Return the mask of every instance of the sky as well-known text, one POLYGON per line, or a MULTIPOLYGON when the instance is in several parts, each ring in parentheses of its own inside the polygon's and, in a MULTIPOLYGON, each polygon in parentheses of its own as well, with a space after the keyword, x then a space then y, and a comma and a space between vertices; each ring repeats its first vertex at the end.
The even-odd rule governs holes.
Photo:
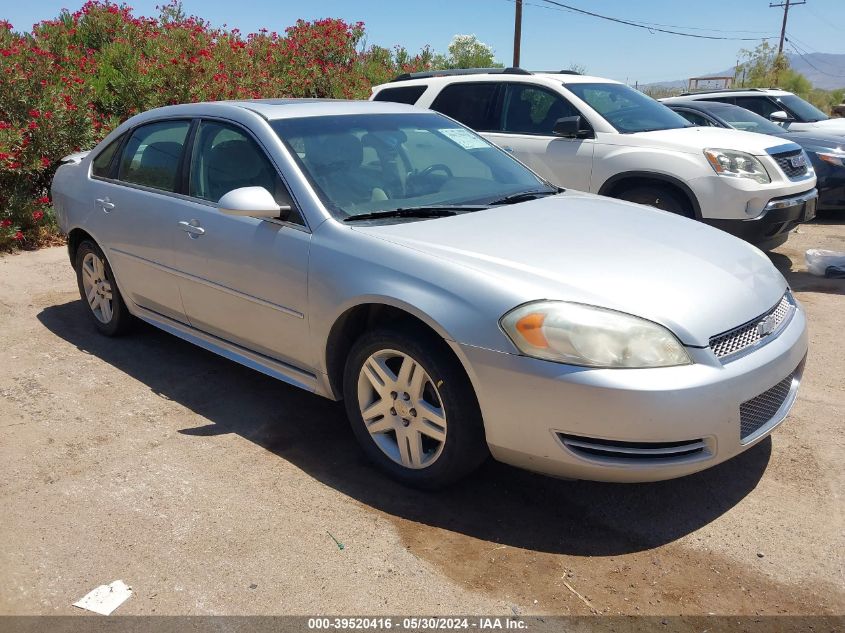
MULTIPOLYGON (((754 48, 760 41, 711 40, 682 37, 614 23, 552 7, 544 0, 524 0, 521 67, 538 70, 564 69, 575 63, 585 67, 588 73, 633 84, 678 79, 725 70, 735 65, 740 48, 754 48)), ((445 52, 454 34, 472 34, 493 47, 498 60, 509 66, 512 61, 514 0, 288 0, 182 0, 186 12, 208 19, 213 25, 239 29, 247 34, 263 27, 281 32, 298 19, 333 17, 365 22, 368 43, 389 46, 401 44, 413 52, 429 44, 435 51, 445 52)), ((779 35, 783 10, 770 7, 767 0, 562 0, 566 4, 617 18, 649 23, 692 33, 737 38, 754 38, 779 35)), ((845 53, 845 0, 807 0, 806 4, 790 8, 787 31, 803 52, 845 53)), ((27 30, 37 21, 55 17, 63 7, 75 11, 84 0, 31 0, 27 2, 4 0, 0 8, 0 19, 8 19, 17 30, 27 30)), ((137 15, 154 16, 163 0, 128 0, 137 15)), ((795 52, 787 45, 786 52, 795 52)))

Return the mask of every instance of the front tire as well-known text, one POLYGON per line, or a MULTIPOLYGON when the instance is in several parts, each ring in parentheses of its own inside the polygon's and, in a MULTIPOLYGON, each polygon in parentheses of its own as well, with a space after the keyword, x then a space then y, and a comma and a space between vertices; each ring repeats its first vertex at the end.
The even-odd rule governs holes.
POLYGON ((435 489, 449 485, 476 469, 488 455, 480 409, 469 380, 442 340, 421 331, 382 329, 366 333, 354 344, 346 363, 344 378, 344 397, 347 414, 356 438, 371 461, 393 478, 406 485, 426 489, 435 489))
POLYGON ((670 188, 657 185, 637 185, 623 191, 615 197, 627 201, 650 206, 688 218, 695 219, 695 215, 688 200, 682 195, 670 188))
POLYGON ((107 336, 117 336, 127 331, 131 323, 131 318, 115 281, 114 275, 108 262, 101 249, 91 240, 83 240, 77 248, 75 265, 80 296, 88 308, 88 313, 98 331, 107 336))

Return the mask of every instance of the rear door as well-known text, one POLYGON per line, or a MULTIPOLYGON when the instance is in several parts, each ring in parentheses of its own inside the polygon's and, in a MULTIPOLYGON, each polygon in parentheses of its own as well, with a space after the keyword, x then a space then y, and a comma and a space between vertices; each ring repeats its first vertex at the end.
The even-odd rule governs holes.
POLYGON ((182 159, 191 124, 189 118, 151 122, 140 126, 129 132, 115 151, 117 155, 107 162, 105 157, 95 157, 91 175, 95 184, 94 213, 98 216, 99 240, 105 246, 121 290, 131 300, 142 307, 179 321, 185 321, 176 277, 173 272, 173 226, 182 202, 180 193, 182 159))
POLYGON ((189 199, 184 201, 171 223, 175 247, 174 265, 179 273, 179 283, 185 311, 191 326, 249 349, 304 369, 314 366, 310 353, 307 315, 307 271, 311 234, 296 209, 286 221, 224 215, 217 210, 216 203, 225 193, 241 187, 262 186, 270 192, 280 205, 292 205, 292 199, 275 166, 255 137, 245 128, 227 121, 207 119, 200 122, 192 146, 187 191, 189 199))

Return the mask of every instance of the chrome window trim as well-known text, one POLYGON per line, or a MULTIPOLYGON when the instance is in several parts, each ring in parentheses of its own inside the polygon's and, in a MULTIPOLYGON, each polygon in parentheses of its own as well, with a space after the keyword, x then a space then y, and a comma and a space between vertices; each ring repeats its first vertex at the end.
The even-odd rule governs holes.
MULTIPOLYGON (((258 145, 274 168, 291 197, 292 201, 304 224, 270 218, 256 219, 260 221, 266 221, 304 231, 308 233, 313 233, 300 203, 280 168, 264 144, 247 128, 242 123, 226 117, 217 115, 199 115, 201 116, 181 117, 164 116, 146 120, 124 130, 120 135, 124 137, 118 150, 122 151, 123 145, 135 130, 148 124, 172 121, 189 121, 218 120, 237 127, 250 136, 258 145)), ((93 158, 88 164, 88 178, 94 180, 151 193, 167 196, 181 200, 197 203, 217 209, 217 204, 205 199, 176 192, 172 192, 147 186, 120 180, 116 178, 109 178, 93 175, 93 158)))

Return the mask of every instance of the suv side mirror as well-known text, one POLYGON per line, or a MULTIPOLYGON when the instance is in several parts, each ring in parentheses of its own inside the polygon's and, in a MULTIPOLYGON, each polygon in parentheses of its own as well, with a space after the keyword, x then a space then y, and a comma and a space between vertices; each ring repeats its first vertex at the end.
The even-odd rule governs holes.
POLYGON ((218 211, 224 214, 238 216, 245 216, 259 218, 285 219, 291 210, 290 206, 280 206, 274 199, 271 193, 263 187, 254 186, 235 189, 228 192, 221 197, 217 204, 218 211))
POLYGON ((553 129, 553 135, 566 138, 593 138, 592 130, 582 124, 582 120, 580 115, 572 116, 559 118, 555 123, 553 129))
POLYGON ((795 120, 788 115, 784 110, 772 112, 769 116, 770 120, 776 123, 785 123, 790 122, 795 120))

